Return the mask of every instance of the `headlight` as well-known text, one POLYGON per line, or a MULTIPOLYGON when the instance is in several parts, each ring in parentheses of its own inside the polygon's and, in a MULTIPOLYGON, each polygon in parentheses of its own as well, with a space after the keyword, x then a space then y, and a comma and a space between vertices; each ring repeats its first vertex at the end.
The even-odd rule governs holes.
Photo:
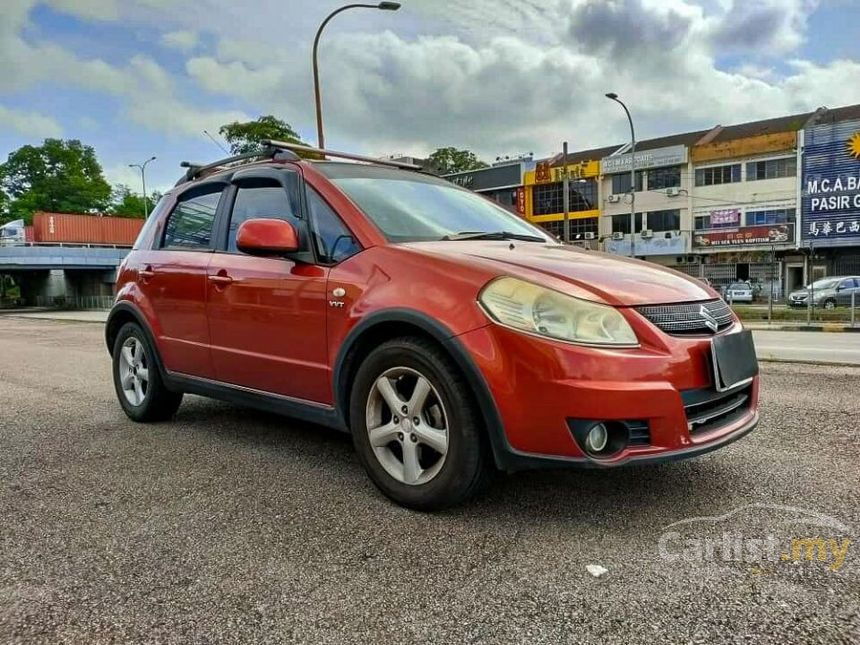
POLYGON ((613 307, 582 300, 518 279, 505 277, 494 280, 485 287, 479 297, 479 301, 487 313, 497 322, 508 327, 558 340, 591 345, 626 346, 639 344, 636 336, 624 317, 613 307))

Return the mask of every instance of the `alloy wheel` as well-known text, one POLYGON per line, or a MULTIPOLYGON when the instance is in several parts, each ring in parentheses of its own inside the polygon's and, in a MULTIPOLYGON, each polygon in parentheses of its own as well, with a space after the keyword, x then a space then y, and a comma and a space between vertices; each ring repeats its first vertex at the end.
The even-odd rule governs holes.
POLYGON ((133 406, 140 406, 143 402, 149 389, 149 381, 148 366, 143 345, 136 337, 129 337, 122 345, 119 358, 119 377, 122 390, 128 402, 133 406))
POLYGON ((369 440, 375 457, 391 477, 406 485, 420 485, 431 481, 440 471, 447 455, 449 443, 448 415, 437 391, 426 377, 414 369, 403 367, 395 367, 387 370, 376 379, 369 394, 366 409, 366 424, 369 440))

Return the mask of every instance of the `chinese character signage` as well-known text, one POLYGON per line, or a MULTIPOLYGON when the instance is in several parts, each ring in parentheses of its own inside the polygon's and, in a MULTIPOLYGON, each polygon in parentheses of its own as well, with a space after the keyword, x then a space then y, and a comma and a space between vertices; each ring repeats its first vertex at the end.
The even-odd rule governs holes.
POLYGON ((516 208, 518 213, 524 215, 526 210, 525 205, 526 199, 525 188, 521 186, 516 188, 516 208))
POLYGON ((751 226, 719 231, 695 232, 693 238, 693 247, 698 248, 721 247, 736 247, 750 245, 785 244, 794 242, 793 224, 787 224, 777 225, 751 226))
POLYGON ((725 209, 723 210, 710 211, 710 222, 711 226, 724 225, 732 225, 737 226, 740 222, 740 209, 725 209))
POLYGON ((802 184, 802 225, 801 238, 805 246, 843 246, 860 244, 860 120, 816 125, 804 132, 804 144, 802 184))

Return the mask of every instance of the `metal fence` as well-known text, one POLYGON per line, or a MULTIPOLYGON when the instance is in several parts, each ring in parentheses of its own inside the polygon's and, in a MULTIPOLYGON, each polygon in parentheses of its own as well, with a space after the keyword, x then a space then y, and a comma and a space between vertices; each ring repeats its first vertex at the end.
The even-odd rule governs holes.
POLYGON ((110 295, 93 295, 89 296, 36 296, 34 304, 38 307, 84 310, 106 310, 111 308, 114 301, 114 296, 110 295))

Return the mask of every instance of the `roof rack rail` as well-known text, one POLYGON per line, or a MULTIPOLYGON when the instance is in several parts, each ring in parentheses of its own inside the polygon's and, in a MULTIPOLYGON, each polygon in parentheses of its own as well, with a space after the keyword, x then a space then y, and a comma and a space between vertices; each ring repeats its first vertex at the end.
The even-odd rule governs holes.
POLYGON ((262 143, 276 149, 281 149, 294 152, 301 152, 316 153, 323 157, 331 157, 351 160, 412 170, 422 170, 421 166, 409 163, 390 160, 380 159, 373 157, 313 147, 301 144, 297 144, 273 140, 264 140, 262 143))
POLYGON ((180 167, 188 169, 185 174, 176 184, 177 186, 193 180, 199 177, 208 171, 214 171, 226 169, 226 166, 237 162, 255 160, 272 159, 280 155, 291 160, 298 160, 301 158, 290 150, 280 146, 271 146, 268 141, 263 141, 266 147, 262 150, 232 156, 209 163, 205 164, 199 164, 186 161, 181 162, 180 167))

